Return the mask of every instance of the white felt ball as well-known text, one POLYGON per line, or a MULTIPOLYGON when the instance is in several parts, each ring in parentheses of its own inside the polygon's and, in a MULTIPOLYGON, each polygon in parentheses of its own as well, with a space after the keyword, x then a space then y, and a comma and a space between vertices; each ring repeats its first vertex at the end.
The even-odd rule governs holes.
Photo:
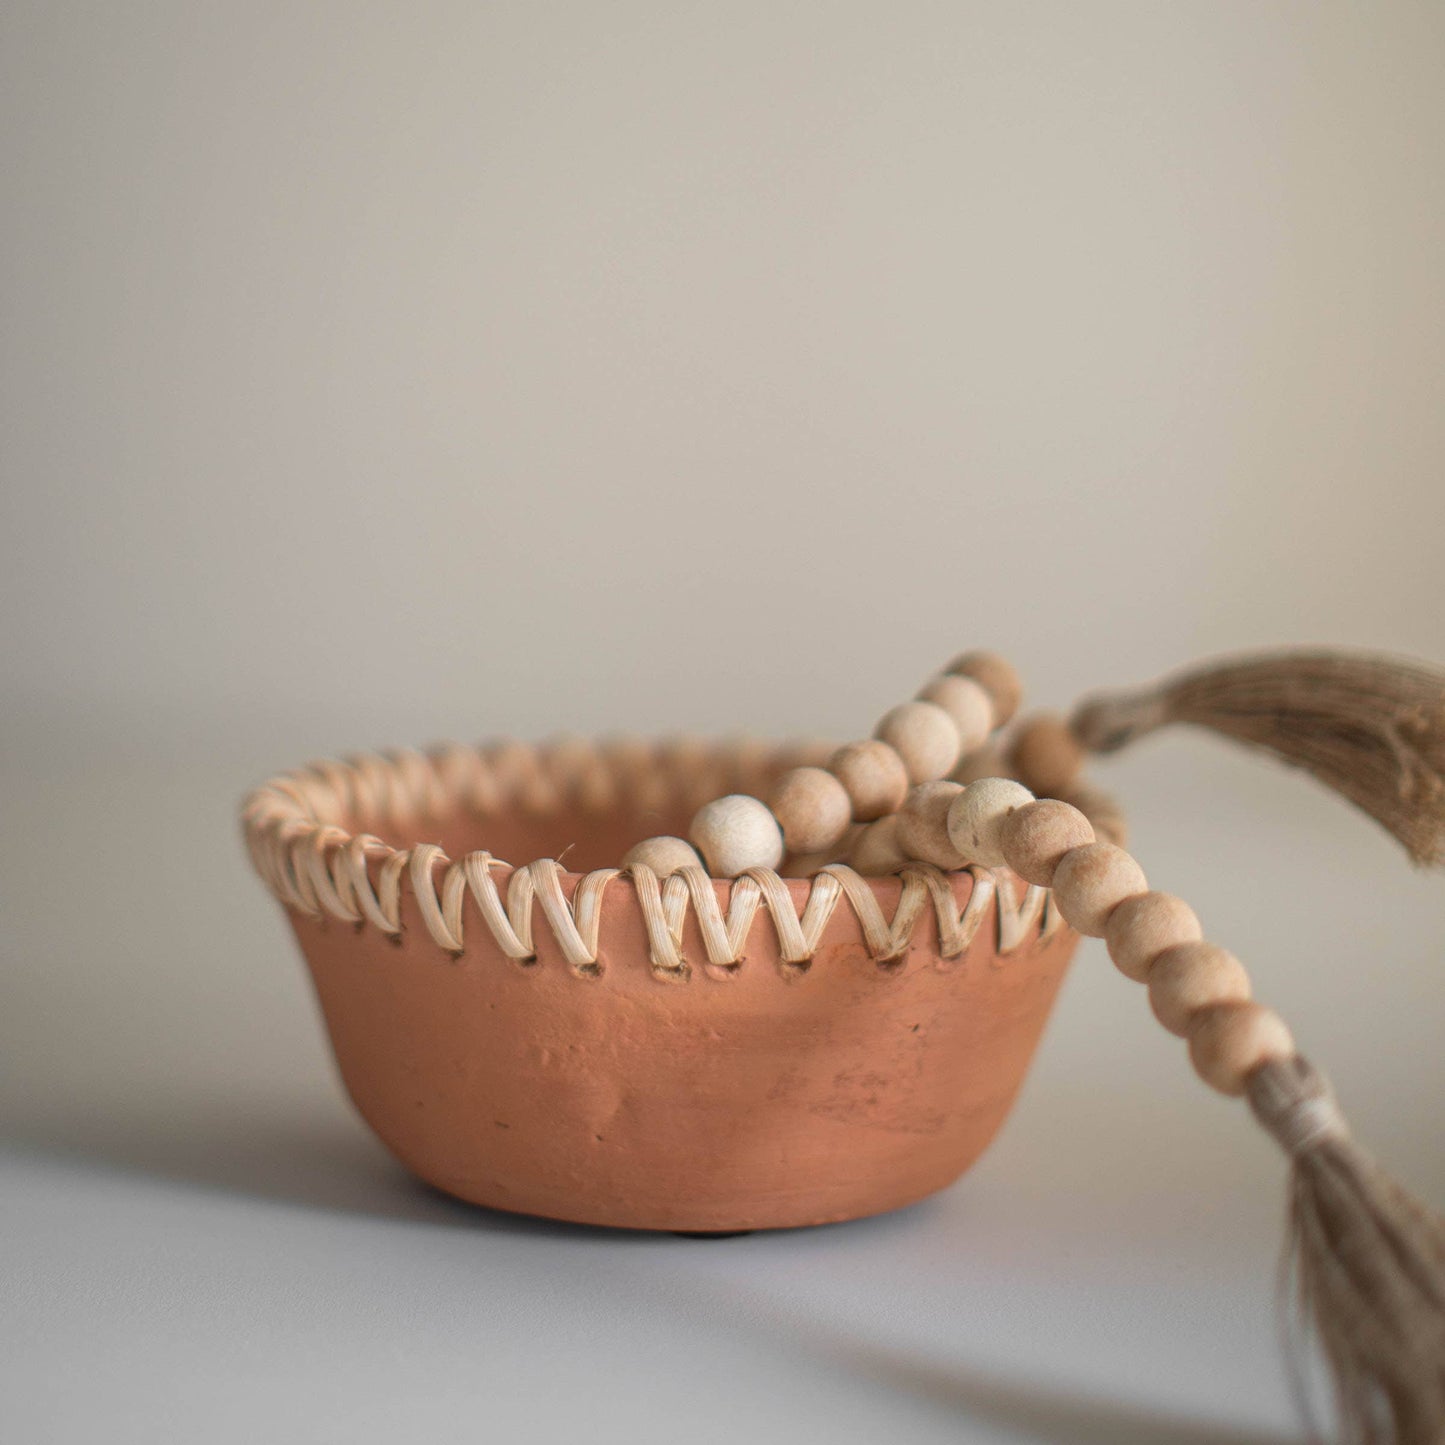
POLYGON ((776 868, 783 858, 784 846, 781 828, 770 810, 756 798, 735 794, 712 800, 696 812, 689 830, 689 839, 702 855, 714 877, 735 877, 750 868, 776 868))
POLYGON ((969 783, 951 805, 948 816, 948 829, 951 843, 964 858, 987 867, 997 867, 1005 863, 1001 832, 1004 821, 1010 813, 1034 801, 1033 794, 1019 782, 1003 778, 985 778, 969 783))

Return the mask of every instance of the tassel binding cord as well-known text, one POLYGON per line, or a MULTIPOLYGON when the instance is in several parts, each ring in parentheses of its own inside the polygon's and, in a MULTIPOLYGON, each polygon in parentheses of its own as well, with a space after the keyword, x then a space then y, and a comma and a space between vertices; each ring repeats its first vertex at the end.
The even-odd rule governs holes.
MULTIPOLYGON (((1411 1197, 1353 1138, 1324 1077, 1299 1055, 1266 1063, 1251 1073, 1244 1088, 1254 1115, 1292 1160, 1286 1261, 1301 1319, 1317 1339, 1333 1380, 1342 1437, 1354 1445, 1445 1445, 1445 1219, 1411 1197)), ((1333 650, 1230 657, 1178 674, 1151 688, 1088 697, 1075 711, 1069 726, 1086 749, 1107 754, 1168 723, 1189 722, 1258 748, 1308 772, 1380 822, 1421 866, 1445 864, 1445 671, 1417 662, 1333 650)))

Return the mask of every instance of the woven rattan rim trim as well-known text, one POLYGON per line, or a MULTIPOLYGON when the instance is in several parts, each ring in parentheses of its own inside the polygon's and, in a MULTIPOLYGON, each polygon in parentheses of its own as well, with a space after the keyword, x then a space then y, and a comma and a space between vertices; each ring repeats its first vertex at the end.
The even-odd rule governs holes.
POLYGON ((256 870, 279 901, 304 916, 372 926, 395 939, 402 933, 402 892, 410 888, 428 935, 445 951, 459 955, 466 949, 468 898, 502 953, 521 962, 534 959, 534 911, 538 906, 561 952, 578 976, 597 977, 602 900, 609 887, 630 879, 645 923, 652 968, 673 980, 691 973, 683 952, 683 929, 692 910, 711 967, 736 968, 760 906, 772 922, 784 967, 809 962, 834 911, 845 900, 856 916, 869 956, 883 965, 902 956, 931 904, 943 961, 957 960, 994 910, 999 954, 1007 954, 1063 926, 1049 891, 972 865, 973 886, 960 912, 949 876, 927 863, 907 866, 892 917, 886 917, 873 880, 838 862, 815 874, 799 911, 788 882, 772 869, 752 869, 731 882, 722 905, 717 883, 698 867, 661 879, 647 867, 598 869, 580 875, 569 900, 562 886, 566 871, 551 857, 515 867, 480 849, 452 861, 436 843, 401 849, 345 825, 355 816, 402 828, 470 811, 482 817, 514 808, 541 815, 571 805, 602 812, 625 800, 634 807, 695 806, 728 791, 761 792, 787 768, 826 758, 832 745, 624 741, 596 743, 568 737, 537 748, 515 743, 357 756, 344 762, 324 761, 272 779, 251 793, 242 807, 243 832, 256 870))

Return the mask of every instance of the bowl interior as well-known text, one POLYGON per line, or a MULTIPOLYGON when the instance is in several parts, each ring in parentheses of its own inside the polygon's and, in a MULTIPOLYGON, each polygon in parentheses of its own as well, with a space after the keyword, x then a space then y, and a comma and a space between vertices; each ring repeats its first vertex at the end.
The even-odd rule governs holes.
POLYGON ((355 819, 360 830, 372 832, 395 848, 408 848, 419 842, 437 842, 452 859, 482 848, 509 862, 520 864, 540 858, 557 858, 570 873, 617 866, 628 849, 645 838, 661 834, 684 836, 695 808, 678 805, 645 811, 620 800, 606 809, 586 811, 572 803, 534 814, 510 808, 488 817, 465 811, 406 824, 382 819, 355 819))
POLYGON ((503 743, 430 755, 415 773, 428 782, 400 809, 394 791, 358 786, 358 771, 351 767, 334 770, 327 819, 352 832, 370 833, 398 850, 435 842, 454 860, 480 848, 514 865, 551 857, 575 874, 615 866, 635 843, 662 833, 686 837, 693 814, 707 801, 734 791, 764 796, 788 768, 825 759, 832 745, 820 743, 761 744, 723 741, 661 741, 622 745, 571 739, 532 747, 503 743))

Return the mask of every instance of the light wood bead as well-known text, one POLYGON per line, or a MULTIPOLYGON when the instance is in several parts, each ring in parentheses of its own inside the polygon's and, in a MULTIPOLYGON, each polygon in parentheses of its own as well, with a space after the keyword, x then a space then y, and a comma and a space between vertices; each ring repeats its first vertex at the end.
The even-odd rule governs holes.
POLYGON ((964 790, 961 785, 947 781, 933 781, 912 789, 898 815, 896 838, 900 849, 911 858, 930 863, 946 871, 958 870, 969 862, 951 842, 948 823, 950 805, 964 790))
POLYGON ((1157 957, 1149 972, 1147 981, 1150 1005, 1157 1019, 1169 1031, 1181 1037, 1188 1036, 1190 1022, 1201 1010, 1215 1005, 1248 1001, 1252 993, 1249 977, 1242 963, 1230 952, 1210 942, 1196 941, 1178 945, 1165 951, 1157 957))
POLYGON ((869 822, 896 812, 902 805, 909 787, 908 772, 899 754, 887 742, 871 739, 846 745, 838 749, 829 760, 828 769, 844 787, 850 800, 852 818, 859 822, 869 822))
POLYGON ((1120 847, 1127 847, 1128 841, 1127 821, 1119 804, 1112 796, 1097 788, 1087 785, 1079 785, 1068 791, 1066 799, 1086 814, 1093 825, 1098 840, 1111 842, 1120 847))
POLYGON ((1001 826, 1001 840, 1005 861, 1026 882, 1050 888, 1059 861, 1065 853, 1096 841, 1094 828, 1082 812, 1068 804, 1054 799, 1044 799, 1026 804, 1006 816, 1001 826))
POLYGON ((956 764, 960 751, 960 739, 958 729, 947 712, 935 703, 912 701, 893 708, 881 719, 875 731, 875 738, 889 744, 903 761, 910 784, 916 785, 945 777, 956 764))
POLYGON ((965 753, 949 776, 951 780, 965 785, 983 778, 992 777, 1008 777, 1010 773, 1009 765, 1001 744, 996 739, 970 753, 965 753))
POLYGON ((1105 934, 1108 953, 1122 974, 1137 982, 1145 982, 1154 961, 1167 949, 1202 940, 1202 928, 1194 911, 1184 900, 1164 892, 1150 891, 1122 901, 1110 915, 1105 934))
POLYGON ((1022 723, 1011 745, 1010 757, 1016 774, 1039 796, 1056 798, 1066 795, 1076 784, 1082 771, 1086 754, 1062 717, 1047 713, 1034 715, 1022 723))
POLYGON ((684 867, 702 867, 702 861, 695 849, 684 839, 669 835, 661 835, 638 842, 623 855, 622 866, 627 869, 640 865, 647 867, 660 877, 666 877, 684 867))
POLYGON ((792 853, 806 854, 823 852, 835 846, 846 833, 851 821, 851 804, 847 790, 833 774, 819 767, 806 766, 793 769, 782 777, 773 791, 770 801, 772 812, 782 830, 786 849, 792 853))
POLYGON ((1002 826, 1010 813, 1034 801, 1032 793, 1020 783, 1005 778, 986 778, 969 783, 952 802, 948 816, 948 831, 953 846, 964 859, 989 867, 1000 867, 1005 860, 1002 842, 1002 826))
POLYGON ((784 851, 782 831, 770 810, 757 799, 739 794, 732 794, 708 802, 697 811, 689 830, 689 839, 706 861, 710 874, 715 877, 735 877, 752 867, 776 868, 782 859, 784 851))
POLYGON ((1148 885, 1143 871, 1130 854, 1113 844, 1096 842, 1068 851, 1057 864, 1053 884, 1055 899, 1065 920, 1078 931, 1089 936, 1103 937, 1112 910, 1127 898, 1148 891, 1148 885))
POLYGON ((1243 1095, 1248 1076, 1265 1063, 1291 1058, 1296 1052, 1293 1036, 1284 1021, 1271 1009, 1254 1002, 1225 1003, 1202 1010, 1192 1019, 1188 1036, 1191 1061, 1202 1079, 1217 1091, 1230 1096, 1243 1095))
POLYGON ((780 876, 787 878, 810 878, 830 864, 847 860, 864 825, 850 825, 849 831, 836 846, 820 852, 809 854, 788 854, 778 869, 780 876))
POLYGON ((859 873, 865 876, 882 876, 895 873, 908 864, 909 860, 900 847, 897 836, 898 814, 891 814, 865 826, 853 849, 848 863, 859 873))
POLYGON ((918 699, 936 704, 949 714, 959 731, 961 755, 967 755, 977 750, 985 743, 995 727, 995 713, 992 698, 980 684, 971 678, 944 674, 934 679, 919 692, 918 699))
POLYGON ((957 656, 945 670, 946 674, 972 678, 982 686, 992 699, 996 727, 1002 726, 1011 720, 1018 710, 1023 694, 1022 682, 1012 664, 998 654, 983 650, 973 650, 957 656))

